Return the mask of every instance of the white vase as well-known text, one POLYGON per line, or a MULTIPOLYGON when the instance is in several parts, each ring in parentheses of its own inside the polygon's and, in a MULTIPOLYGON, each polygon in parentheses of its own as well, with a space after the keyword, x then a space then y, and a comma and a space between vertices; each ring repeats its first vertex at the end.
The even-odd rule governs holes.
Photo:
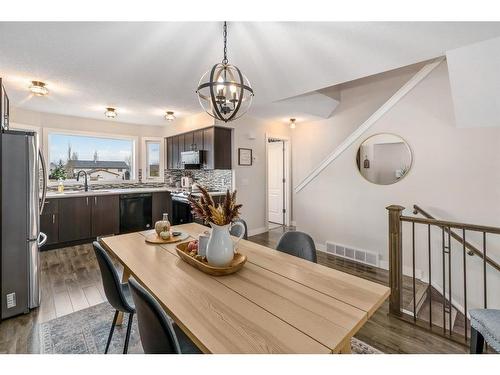
POLYGON ((213 266, 220 267, 224 267, 230 264, 234 256, 235 248, 238 242, 240 241, 244 234, 244 226, 240 221, 235 223, 221 226, 211 223, 210 224, 212 228, 211 234, 207 244, 206 255, 208 263, 213 266), (239 225, 243 228, 242 233, 237 240, 233 240, 230 234, 230 228, 234 225, 239 225))

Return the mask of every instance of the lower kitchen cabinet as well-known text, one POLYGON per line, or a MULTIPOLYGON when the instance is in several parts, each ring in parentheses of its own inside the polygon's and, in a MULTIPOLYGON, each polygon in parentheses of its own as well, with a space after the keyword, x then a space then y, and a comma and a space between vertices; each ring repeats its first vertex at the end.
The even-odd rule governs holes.
POLYGON ((162 220, 163 213, 169 213, 169 221, 172 222, 172 216, 171 218, 172 208, 172 203, 171 196, 170 192, 156 192, 152 194, 152 220, 153 226, 156 221, 162 220))
POLYGON ((47 240, 46 245, 55 244, 59 242, 59 227, 58 204, 58 200, 45 200, 43 211, 40 217, 40 230, 47 235, 47 240))
POLYGON ((94 237, 113 234, 118 234, 120 226, 119 223, 119 195, 113 195, 111 196, 96 196, 90 197, 91 201, 91 237, 94 237))
POLYGON ((91 201, 93 197, 74 197, 59 199, 59 242, 67 242, 91 238, 91 201))

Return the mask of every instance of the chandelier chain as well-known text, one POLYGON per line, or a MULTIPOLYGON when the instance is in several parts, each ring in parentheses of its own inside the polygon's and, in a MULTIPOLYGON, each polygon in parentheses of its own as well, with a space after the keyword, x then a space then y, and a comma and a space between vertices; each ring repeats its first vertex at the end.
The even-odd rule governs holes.
POLYGON ((228 62, 227 55, 227 25, 226 21, 224 22, 223 31, 224 47, 223 51, 224 57, 222 61, 222 62, 225 66, 228 62))

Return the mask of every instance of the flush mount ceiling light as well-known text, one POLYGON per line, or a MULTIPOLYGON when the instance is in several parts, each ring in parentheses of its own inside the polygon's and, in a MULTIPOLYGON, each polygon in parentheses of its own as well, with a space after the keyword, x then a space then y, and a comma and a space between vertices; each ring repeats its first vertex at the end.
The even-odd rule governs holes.
POLYGON ((296 125, 296 120, 295 118, 291 118, 290 121, 289 125, 291 129, 295 129, 296 125))
POLYGON ((105 112, 104 113, 107 118, 116 118, 118 114, 117 113, 115 108, 111 107, 107 107, 105 112))
POLYGON ((34 95, 39 96, 44 96, 48 94, 49 92, 49 90, 47 88, 45 83, 40 81, 32 81, 31 85, 29 87, 30 90, 34 95))
POLYGON ((166 111, 165 115, 164 116, 165 120, 166 120, 170 122, 176 119, 175 115, 174 117, 174 112, 172 111, 166 111))
POLYGON ((247 78, 241 72, 237 67, 228 63, 227 52, 227 23, 224 21, 223 32, 224 45, 222 62, 215 65, 201 77, 196 93, 197 93, 202 108, 211 116, 220 121, 227 122, 237 119, 246 113, 251 105, 254 93, 247 78))

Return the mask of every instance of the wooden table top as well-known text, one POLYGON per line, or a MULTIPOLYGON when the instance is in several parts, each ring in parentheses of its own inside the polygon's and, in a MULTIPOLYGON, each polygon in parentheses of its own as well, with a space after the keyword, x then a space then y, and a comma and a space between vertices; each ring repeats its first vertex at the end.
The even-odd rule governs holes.
MULTIPOLYGON (((106 249, 113 253, 129 272, 148 289, 185 333, 206 353, 337 353, 347 346, 353 336, 390 294, 387 287, 244 240, 239 243, 238 251, 248 257, 246 265, 236 274, 218 277, 206 275, 183 261, 176 255, 175 244, 157 245, 145 243, 145 237, 151 230, 103 238, 101 242, 106 249)), ((175 230, 186 232, 195 238, 208 228, 192 223, 176 226, 175 230)))

